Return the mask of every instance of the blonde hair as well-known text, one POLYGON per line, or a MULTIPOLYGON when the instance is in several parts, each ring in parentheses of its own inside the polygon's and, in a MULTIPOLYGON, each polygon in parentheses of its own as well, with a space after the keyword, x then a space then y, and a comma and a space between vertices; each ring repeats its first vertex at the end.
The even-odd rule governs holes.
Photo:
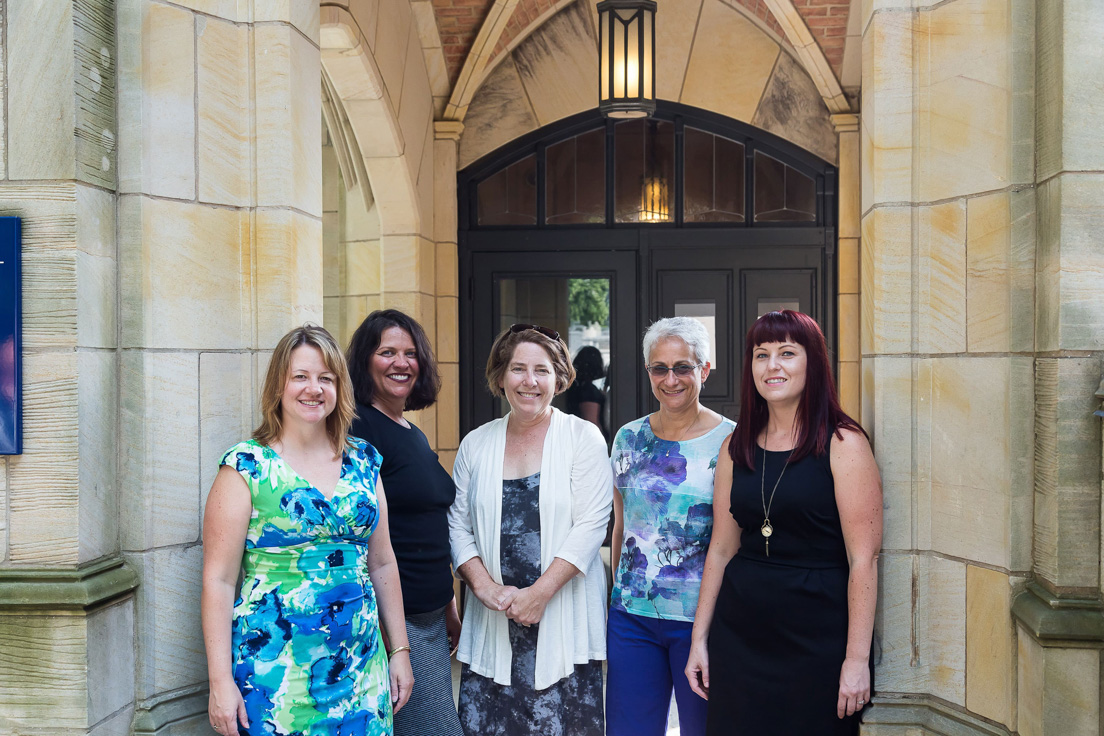
POLYGON ((336 407, 326 418, 326 430, 332 445, 337 452, 350 443, 348 433, 355 416, 355 405, 349 373, 344 356, 331 334, 322 327, 308 323, 290 331, 280 339, 273 352, 262 388, 260 400, 261 424, 253 433, 253 439, 264 445, 269 445, 278 440, 282 431, 282 397, 289 377, 292 352, 298 347, 309 346, 319 349, 328 370, 335 376, 336 407))

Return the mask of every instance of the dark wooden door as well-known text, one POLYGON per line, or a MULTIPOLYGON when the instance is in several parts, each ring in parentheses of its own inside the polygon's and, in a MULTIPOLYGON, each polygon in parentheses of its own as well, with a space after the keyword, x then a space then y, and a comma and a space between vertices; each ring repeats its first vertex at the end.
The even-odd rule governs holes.
MULTIPOLYGON (((772 244, 747 240, 746 233, 727 231, 673 231, 648 233, 649 271, 652 292, 650 320, 674 316, 691 316, 702 320, 712 332, 711 376, 702 390, 702 403, 714 410, 733 419, 738 415, 743 351, 746 333, 761 314, 777 309, 788 308, 808 313, 822 323, 829 311, 825 308, 823 283, 830 282, 830 264, 825 257, 824 231, 806 230, 807 243, 772 244)), ((825 325, 831 350, 834 346, 834 332, 825 325)), ((655 399, 649 395, 647 405, 656 408, 655 399)))

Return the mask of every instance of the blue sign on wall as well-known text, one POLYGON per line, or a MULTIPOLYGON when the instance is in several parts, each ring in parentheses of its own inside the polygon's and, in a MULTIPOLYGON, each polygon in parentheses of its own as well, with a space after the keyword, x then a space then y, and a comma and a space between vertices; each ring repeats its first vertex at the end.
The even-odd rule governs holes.
POLYGON ((21 220, 17 217, 0 217, 0 455, 20 454, 22 450, 22 423, 21 284, 21 220))

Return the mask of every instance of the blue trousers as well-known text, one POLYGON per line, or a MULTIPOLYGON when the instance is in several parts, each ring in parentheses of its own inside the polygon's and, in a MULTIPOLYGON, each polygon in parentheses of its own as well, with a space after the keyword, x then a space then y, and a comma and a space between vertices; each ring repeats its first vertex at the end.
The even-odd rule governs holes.
POLYGON ((703 736, 705 732, 707 701, 692 691, 684 673, 691 642, 692 622, 674 621, 651 618, 611 609, 608 617, 607 641, 606 736, 665 736, 668 711, 673 686, 678 711, 681 736, 703 736))

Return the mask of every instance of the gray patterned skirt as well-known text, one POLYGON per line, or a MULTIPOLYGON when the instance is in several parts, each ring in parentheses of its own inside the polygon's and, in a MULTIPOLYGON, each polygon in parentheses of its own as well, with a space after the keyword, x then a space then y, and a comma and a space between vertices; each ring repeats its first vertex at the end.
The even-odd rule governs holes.
MULTIPOLYGON (((459 707, 461 725, 466 736, 602 736, 604 729, 602 686, 602 663, 598 660, 575 666, 574 673, 540 692, 534 689, 536 649, 539 624, 526 628, 510 620, 509 639, 512 651, 511 686, 506 687, 475 673, 466 665, 462 667, 459 707)), ((522 588, 531 585, 540 575, 539 472, 526 478, 503 480, 502 527, 500 546, 501 571, 504 584, 522 588)))
POLYGON ((406 627, 411 648, 411 662, 414 678, 414 684, 411 696, 406 705, 394 715, 394 736, 461 736, 462 733, 452 693, 451 657, 445 622, 445 607, 434 611, 406 616, 406 627))

